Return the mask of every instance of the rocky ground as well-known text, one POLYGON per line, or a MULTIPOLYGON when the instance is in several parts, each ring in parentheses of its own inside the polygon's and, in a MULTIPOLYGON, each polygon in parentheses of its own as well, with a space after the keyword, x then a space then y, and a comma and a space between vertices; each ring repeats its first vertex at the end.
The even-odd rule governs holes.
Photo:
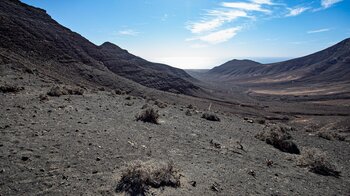
MULTIPOLYGON (((0 195, 105 195, 124 194, 124 192, 117 193, 116 189, 126 167, 135 161, 172 163, 180 178, 180 186, 175 188, 164 186, 149 189, 146 194, 161 195, 348 195, 350 191, 350 151, 349 138, 326 140, 314 132, 307 132, 302 129, 288 129, 288 133, 292 136, 294 142, 301 151, 301 155, 287 153, 279 150, 255 137, 259 132, 270 129, 274 123, 269 121, 256 122, 250 119, 244 119, 231 112, 216 112, 221 121, 211 121, 201 118, 202 114, 209 111, 176 102, 176 98, 156 104, 154 100, 128 95, 119 95, 112 91, 100 89, 85 89, 83 95, 64 95, 56 97, 46 95, 56 84, 48 79, 39 78, 34 74, 27 73, 22 75, 8 74, 1 76, 0 85, 18 86, 18 92, 0 92, 0 195), (308 167, 298 167, 300 159, 309 148, 315 148, 326 154, 324 159, 341 172, 339 176, 326 176, 311 172, 308 167), (145 108, 145 104, 158 110, 160 115, 159 124, 146 123, 135 120, 135 116, 145 108)), ((220 110, 213 104, 211 111, 220 110)), ((200 102, 192 101, 193 106, 200 102)))

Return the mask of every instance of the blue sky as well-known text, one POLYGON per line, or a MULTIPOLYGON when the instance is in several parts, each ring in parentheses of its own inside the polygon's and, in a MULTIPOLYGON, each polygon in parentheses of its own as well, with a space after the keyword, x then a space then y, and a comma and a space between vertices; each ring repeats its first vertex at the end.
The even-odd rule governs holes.
POLYGON ((301 0, 168 0, 100 0, 22 0, 22 2, 45 9, 58 22, 85 37, 95 44, 99 45, 106 41, 112 42, 134 54, 151 61, 160 62, 184 69, 203 68, 211 68, 234 58, 243 59, 251 59, 263 62, 273 61, 303 56, 318 51, 334 44, 350 36, 350 0, 315 0, 311 1, 301 0))

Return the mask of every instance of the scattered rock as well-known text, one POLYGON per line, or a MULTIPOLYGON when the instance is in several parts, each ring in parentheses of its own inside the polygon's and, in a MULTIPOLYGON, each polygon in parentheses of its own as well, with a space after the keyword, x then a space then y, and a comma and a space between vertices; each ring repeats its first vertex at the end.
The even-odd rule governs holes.
POLYGON ((249 169, 248 174, 254 177, 255 179, 256 175, 256 172, 254 170, 250 170, 249 169))
POLYGON ((47 95, 42 94, 41 93, 39 97, 40 101, 48 101, 49 99, 47 95))
POLYGON ((196 187, 196 183, 197 185, 196 181, 191 181, 189 182, 191 186, 196 187))
POLYGON ((29 160, 29 157, 25 156, 22 156, 21 159, 22 161, 26 161, 29 160))
POLYGON ((215 192, 220 192, 221 188, 220 190, 220 185, 219 184, 215 182, 215 183, 211 185, 211 190, 215 192))
POLYGON ((221 148, 221 144, 217 141, 213 139, 210 141, 210 144, 216 148, 220 149, 221 148))

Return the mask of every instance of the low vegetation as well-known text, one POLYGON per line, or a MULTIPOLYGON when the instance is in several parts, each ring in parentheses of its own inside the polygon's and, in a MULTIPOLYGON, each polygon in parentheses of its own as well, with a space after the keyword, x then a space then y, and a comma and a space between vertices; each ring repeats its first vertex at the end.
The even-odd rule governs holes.
POLYGON ((10 85, 4 84, 6 85, 1 85, 0 88, 0 92, 5 93, 16 93, 22 90, 24 90, 24 88, 23 87, 19 87, 14 85, 10 85))
POLYGON ((119 182, 117 185, 116 192, 119 193, 124 192, 128 195, 144 195, 148 192, 149 188, 158 188, 167 186, 175 188, 180 186, 180 176, 174 168, 173 163, 153 162, 150 161, 146 162, 137 161, 132 163, 125 169, 119 182))
POLYGON ((307 149, 303 151, 302 155, 299 157, 298 162, 298 166, 303 167, 308 167, 311 172, 322 175, 326 176, 330 176, 339 177, 341 172, 337 170, 335 166, 328 161, 326 154, 317 149, 313 148, 309 149, 307 149))
POLYGON ((260 132, 255 136, 256 138, 266 142, 268 144, 269 144, 282 151, 285 152, 293 154, 300 154, 300 151, 296 144, 291 140, 292 138, 285 127, 277 126, 275 126, 270 129, 266 129, 260 132))
POLYGON ((318 137, 328 140, 335 140, 344 141, 345 139, 345 137, 333 131, 319 131, 317 134, 318 137))
POLYGON ((59 86, 54 86, 48 91, 47 95, 55 97, 59 97, 63 95, 83 95, 84 93, 84 89, 77 87, 59 86))
POLYGON ((144 110, 140 113, 141 114, 136 115, 136 119, 137 121, 141 121, 150 123, 159 124, 158 119, 159 119, 159 115, 157 110, 155 110, 152 108, 148 108, 144 110))
POLYGON ((160 108, 166 108, 167 106, 167 104, 159 100, 157 100, 153 103, 160 108))
POLYGON ((203 118, 210 121, 220 121, 220 119, 217 115, 210 113, 204 113, 203 115, 202 113, 202 118, 203 118))

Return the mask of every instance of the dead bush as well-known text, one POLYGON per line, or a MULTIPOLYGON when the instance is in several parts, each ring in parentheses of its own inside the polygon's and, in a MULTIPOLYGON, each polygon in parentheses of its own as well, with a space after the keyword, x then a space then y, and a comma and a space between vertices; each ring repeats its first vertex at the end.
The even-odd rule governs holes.
POLYGON ((141 113, 136 116, 136 120, 139 121, 147 122, 150 123, 159 124, 158 121, 159 116, 158 111, 157 111, 152 108, 147 108, 147 109, 142 111, 141 113))
POLYGON ((337 171, 336 167, 327 160, 327 157, 325 153, 320 151, 320 150, 313 148, 309 149, 305 149, 302 154, 299 158, 297 162, 298 166, 303 167, 308 167, 311 172, 322 175, 326 176, 330 176, 339 177, 341 172, 337 171))
POLYGON ((113 92, 115 92, 115 94, 120 95, 124 95, 125 93, 126 92, 119 89, 117 89, 113 92))
POLYGON ((335 140, 344 141, 345 139, 345 137, 333 131, 319 131, 317 134, 318 137, 328 140, 335 140))
POLYGON ((83 95, 84 93, 84 89, 78 87, 74 87, 58 86, 54 86, 48 91, 47 95, 57 97, 64 95, 83 95))
POLYGON ((141 107, 141 109, 145 109, 150 107, 147 103, 145 104, 141 107))
POLYGON ((266 142, 268 144, 269 144, 282 151, 285 152, 293 154, 300 154, 300 151, 295 143, 291 140, 292 138, 291 136, 283 126, 275 126, 270 129, 266 129, 260 132, 255 136, 256 138, 266 142))
POLYGON ((145 195, 148 191, 150 187, 155 188, 165 187, 166 186, 175 188, 180 186, 180 176, 174 168, 172 163, 154 162, 149 161, 147 162, 136 161, 136 162, 130 164, 124 171, 120 180, 117 185, 116 190, 117 193, 125 192, 128 195, 145 195))
POLYGON ((192 116, 192 112, 189 110, 188 109, 185 113, 186 116, 192 116))
POLYGON ((4 84, 6 85, 1 85, 0 88, 0 92, 7 93, 16 93, 22 90, 24 90, 24 87, 19 87, 14 85, 10 85, 4 84))
POLYGON ((84 89, 77 87, 72 88, 74 87, 70 88, 66 88, 68 92, 68 94, 73 95, 83 95, 84 93, 84 89))
POLYGON ((157 100, 153 103, 160 108, 166 108, 167 106, 167 104, 159 100, 157 100))
POLYGON ((49 99, 47 95, 42 94, 41 93, 39 97, 40 101, 48 101, 49 99))
POLYGON ((210 121, 220 121, 220 119, 217 115, 209 113, 204 113, 203 115, 202 113, 202 118, 203 118, 210 121))
POLYGON ((68 93, 68 91, 64 88, 60 86, 55 86, 53 87, 48 91, 47 95, 57 97, 64 95, 67 95, 68 93))

